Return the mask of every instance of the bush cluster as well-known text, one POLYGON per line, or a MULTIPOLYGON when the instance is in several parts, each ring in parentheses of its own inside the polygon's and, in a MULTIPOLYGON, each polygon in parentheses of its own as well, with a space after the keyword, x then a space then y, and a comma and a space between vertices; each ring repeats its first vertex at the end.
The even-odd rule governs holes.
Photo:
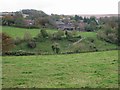
POLYGON ((8 55, 11 56, 22 56, 35 55, 35 53, 33 52, 29 52, 20 50, 18 51, 8 51, 1 54, 4 56, 8 55))
POLYGON ((97 36, 98 38, 110 43, 116 43, 117 45, 118 41, 118 32, 116 28, 112 28, 109 26, 105 26, 104 28, 98 31, 97 36))
POLYGON ((54 33, 52 39, 55 40, 61 40, 64 35, 64 31, 60 30, 58 32, 54 33))
POLYGON ((51 46, 53 51, 53 52, 58 54, 60 51, 60 47, 59 43, 55 43, 51 46))

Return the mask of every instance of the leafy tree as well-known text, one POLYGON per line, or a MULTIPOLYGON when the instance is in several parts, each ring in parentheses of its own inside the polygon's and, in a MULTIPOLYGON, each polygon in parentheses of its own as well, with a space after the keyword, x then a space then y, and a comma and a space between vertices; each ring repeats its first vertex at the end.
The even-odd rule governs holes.
POLYGON ((34 20, 36 18, 49 16, 47 14, 42 11, 38 10, 40 11, 37 10, 31 9, 23 9, 22 12, 24 14, 30 15, 25 18, 28 19, 34 20))
POLYGON ((62 39, 62 38, 64 35, 64 31, 60 30, 59 31, 54 33, 53 35, 53 39, 58 39, 58 40, 62 39))
POLYGON ((57 53, 57 55, 60 51, 60 47, 59 43, 54 43, 53 45, 52 43, 52 48, 53 52, 57 53))
POLYGON ((68 31, 65 31, 66 38, 69 39, 73 38, 73 36, 72 32, 68 31))
POLYGON ((84 22, 85 24, 87 22, 87 18, 85 16, 83 20, 84 22))
POLYGON ((21 13, 20 12, 16 12, 14 18, 15 26, 22 27, 25 25, 24 19, 21 13))
POLYGON ((68 32, 66 29, 65 34, 67 37, 68 32))
POLYGON ((29 41, 32 40, 32 36, 27 30, 24 34, 24 39, 25 41, 29 41))
POLYGON ((51 14, 51 18, 55 21, 59 21, 57 20, 61 19, 60 15, 55 14, 51 14))
POLYGON ((39 42, 39 41, 43 41, 44 39, 42 35, 41 36, 41 32, 39 32, 36 37, 32 38, 36 41, 39 42))
POLYGON ((83 20, 83 17, 81 16, 78 18, 81 20, 83 20))
POLYGON ((113 28, 109 25, 106 25, 101 29, 97 32, 98 39, 99 38, 106 41, 111 43, 115 43, 118 44, 118 29, 117 28, 113 28))
POLYGON ((60 51, 60 47, 58 45, 56 48, 56 53, 58 54, 60 51))
POLYGON ((38 28, 45 27, 47 26, 45 25, 49 23, 49 21, 47 17, 38 17, 40 18, 36 18, 35 21, 36 26, 40 27, 38 28))
POLYGON ((40 31, 43 38, 49 37, 48 36, 48 34, 46 30, 45 29, 41 29, 40 31))
POLYGON ((75 15, 75 21, 79 21, 80 19, 81 18, 77 15, 75 15))
POLYGON ((96 29, 97 25, 95 21, 91 21, 90 23, 91 31, 97 30, 96 29))
POLYGON ((40 29, 41 27, 48 28, 56 28, 56 24, 54 20, 49 16, 44 16, 46 17, 40 17, 35 19, 35 25, 39 27, 40 29))
POLYGON ((85 31, 90 31, 91 27, 90 29, 90 25, 87 24, 85 27, 85 31))
POLYGON ((52 48, 52 49, 55 54, 55 49, 56 49, 54 44, 53 43, 52 48))
POLYGON ((91 16, 90 19, 90 21, 96 21, 96 17, 95 16, 91 16))
POLYGON ((42 42, 43 41, 47 38, 50 37, 50 36, 45 29, 41 29, 39 33, 38 32, 37 37, 36 35, 33 39, 38 42, 42 42))
POLYGON ((14 24, 15 23, 14 18, 14 17, 10 15, 5 15, 7 16, 3 16, 2 19, 2 25, 6 25, 9 26, 14 24))
POLYGON ((1 41, 2 45, 2 51, 3 53, 12 49, 13 47, 14 49, 15 44, 14 46, 14 42, 13 38, 12 38, 8 35, 5 33, 0 33, 0 38, 2 38, 2 43, 1 41))
POLYGON ((117 27, 118 25, 117 26, 118 22, 118 19, 119 21, 118 17, 101 17, 99 20, 100 24, 102 25, 107 24, 111 26, 113 28, 117 27))

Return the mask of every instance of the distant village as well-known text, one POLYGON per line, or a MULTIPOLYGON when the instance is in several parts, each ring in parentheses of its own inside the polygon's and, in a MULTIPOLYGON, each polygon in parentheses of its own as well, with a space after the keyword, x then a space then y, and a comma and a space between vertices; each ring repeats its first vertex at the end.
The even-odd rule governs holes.
POLYGON ((18 22, 20 17, 21 19, 21 17, 24 19, 22 19, 24 23, 24 25, 30 27, 35 26, 39 24, 40 24, 47 27, 47 25, 50 26, 50 25, 53 26, 59 30, 77 30, 84 31, 86 28, 91 27, 90 25, 92 25, 93 28, 95 26, 96 28, 96 25, 99 25, 99 19, 101 18, 115 16, 114 14, 110 14, 96 15, 92 16, 94 15, 58 15, 54 14, 48 15, 43 12, 44 11, 30 10, 20 10, 22 11, 14 12, 1 12, 0 14, 0 18, 4 20, 2 20, 3 25, 14 25, 16 23, 17 25, 16 21, 15 23, 14 20, 19 19, 17 20, 18 22), (19 17, 17 17, 18 12, 21 16, 19 17), (39 19, 41 18, 46 18, 44 19, 39 19), (15 19, 14 18, 15 16, 15 19))

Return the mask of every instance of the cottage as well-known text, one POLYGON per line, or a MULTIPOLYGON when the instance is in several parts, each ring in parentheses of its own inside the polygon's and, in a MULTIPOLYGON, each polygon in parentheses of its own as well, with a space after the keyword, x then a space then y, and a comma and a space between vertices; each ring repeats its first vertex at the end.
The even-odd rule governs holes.
POLYGON ((61 21, 56 21, 57 29, 63 29, 63 28, 65 24, 66 23, 64 23, 61 21))
POLYGON ((33 20, 25 20, 26 27, 27 26, 31 26, 35 24, 35 21, 33 20))
POLYGON ((0 12, 0 17, 7 16, 7 15, 14 16, 16 14, 13 12, 0 12))
POLYGON ((65 24, 64 22, 60 21, 56 21, 57 29, 62 30, 74 30, 75 28, 73 24, 71 23, 67 23, 65 24))
POLYGON ((23 18, 26 18, 30 15, 27 14, 22 14, 23 18))
POLYGON ((74 25, 70 24, 65 24, 63 28, 63 30, 75 30, 75 29, 74 25))

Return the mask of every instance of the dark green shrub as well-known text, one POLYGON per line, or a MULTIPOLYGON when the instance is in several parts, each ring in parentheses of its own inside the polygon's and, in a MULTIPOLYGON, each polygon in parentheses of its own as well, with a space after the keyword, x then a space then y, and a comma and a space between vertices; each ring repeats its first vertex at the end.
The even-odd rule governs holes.
POLYGON ((60 47, 59 43, 54 43, 53 45, 52 43, 52 48, 53 52, 57 53, 57 55, 60 51, 60 47))
POLYGON ((52 48, 53 52, 55 52, 55 48, 56 49, 54 44, 53 43, 52 48))
POLYGON ((36 47, 36 43, 33 41, 29 41, 28 43, 28 47, 31 48, 35 48, 36 47))
POLYGON ((41 29, 41 31, 40 31, 43 38, 49 37, 48 36, 48 34, 46 30, 45 29, 41 29))
POLYGON ((21 50, 17 51, 8 51, 4 53, 3 52, 3 56, 22 56, 35 55, 35 53, 33 52, 28 52, 21 50))
POLYGON ((61 40, 64 35, 64 31, 60 30, 59 31, 53 34, 53 39, 56 40, 61 40))
POLYGON ((81 40, 82 37, 80 35, 75 38, 80 38, 81 40))
POLYGON ((56 53, 58 54, 60 52, 60 48, 58 47, 56 47, 56 53))
POLYGON ((73 36, 72 32, 68 31, 66 31, 66 38, 69 39, 73 38, 73 36))
POLYGON ((44 39, 42 35, 40 34, 42 33, 37 33, 39 34, 37 36, 33 38, 36 42, 39 42, 44 41, 45 37, 44 39))

